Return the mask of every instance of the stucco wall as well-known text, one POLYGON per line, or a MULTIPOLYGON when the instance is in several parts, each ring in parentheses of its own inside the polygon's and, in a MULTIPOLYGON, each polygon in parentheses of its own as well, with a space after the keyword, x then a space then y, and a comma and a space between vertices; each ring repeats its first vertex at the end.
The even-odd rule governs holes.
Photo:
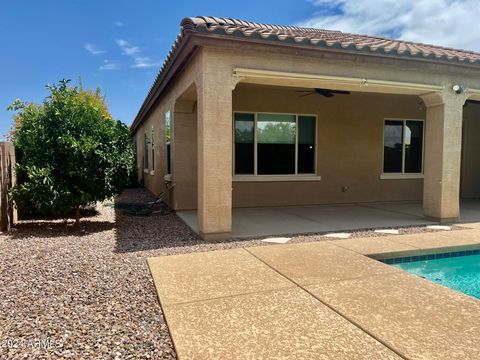
POLYGON ((423 189, 423 179, 380 180, 383 162, 383 122, 385 118, 425 119, 425 108, 420 103, 417 97, 407 96, 353 93, 349 95, 338 95, 332 98, 327 98, 316 95, 301 98, 295 90, 250 86, 238 86, 233 94, 233 109, 239 111, 276 112, 314 114, 318 115, 317 138, 317 175, 321 176, 321 181, 283 182, 233 182, 233 205, 237 207, 294 205, 407 200, 421 200, 423 189), (348 188, 346 192, 341 191, 343 187, 348 188))
POLYGON ((464 109, 463 136, 462 163, 461 194, 461 198, 480 198, 480 114, 480 105, 476 104, 468 104, 464 109))
POLYGON ((194 209, 197 207, 197 169, 198 165, 197 140, 197 103, 192 97, 196 94, 191 94, 189 100, 183 100, 176 103, 174 116, 176 121, 173 124, 174 131, 173 168, 175 187, 173 191, 173 197, 171 205, 175 210, 194 209))
MULTIPOLYGON (((419 98, 415 96, 387 95, 357 93, 343 97, 339 96, 329 99, 316 96, 301 98, 291 89, 247 85, 240 82, 233 92, 233 110, 274 112, 311 113, 317 114, 319 119, 317 168, 322 180, 310 182, 233 182, 233 206, 261 206, 378 201, 422 200, 423 183, 422 179, 382 180, 378 179, 382 169, 383 118, 425 118, 425 108, 419 104, 419 98), (344 186, 349 189, 345 192, 341 192, 344 186)), ((232 81, 232 70, 237 67, 326 75, 347 76, 384 80, 432 84, 450 86, 456 82, 474 87, 476 79, 468 68, 456 67, 446 65, 347 55, 314 53, 310 56, 300 56, 293 54, 281 54, 269 48, 247 45, 241 48, 229 49, 210 47, 199 50, 175 81, 162 96, 136 132, 139 166, 139 176, 143 177, 146 187, 155 193, 163 191, 165 170, 164 113, 170 110, 175 125, 175 102, 193 83, 204 84, 209 77, 210 68, 221 81, 232 81), (155 175, 143 174, 143 132, 155 124, 155 175)), ((174 181, 179 184, 175 190, 173 199, 178 199, 174 207, 178 209, 194 208, 197 203, 197 174, 184 171, 175 173, 175 168, 186 166, 182 159, 196 159, 199 154, 195 151, 198 146, 192 139, 193 129, 190 133, 184 132, 188 142, 184 150, 174 151, 174 181)), ((193 166, 191 161, 186 168, 193 166)))
MULTIPOLYGON (((179 119, 180 123, 175 120, 176 114, 175 110, 176 104, 179 99, 190 101, 192 85, 194 89, 202 73, 201 71, 203 58, 202 52, 198 51, 191 59, 181 74, 157 102, 145 119, 138 127, 135 131, 134 136, 137 147, 137 161, 138 179, 144 183, 145 187, 153 193, 157 195, 165 189, 166 161, 165 122, 165 113, 170 111, 171 123, 175 126, 183 126, 183 119, 179 119), (152 125, 154 128, 155 158, 155 170, 153 174, 145 172, 143 163, 144 155, 144 133, 151 130, 152 125)), ((167 199, 170 206, 175 207, 173 200, 175 197, 175 191, 184 193, 190 191, 185 188, 184 181, 182 177, 175 179, 175 171, 172 181, 179 184, 167 199)), ((182 162, 181 156, 175 158, 174 154, 173 168, 179 167, 182 162)), ((195 145, 190 146, 192 152, 187 156, 196 157, 195 145)), ((173 149, 174 153, 182 154, 174 149, 177 145, 174 140, 173 149)), ((196 188, 191 195, 196 197, 196 188)), ((196 177, 196 173, 187 175, 196 177)), ((184 198, 180 193, 179 198, 184 198)), ((183 176, 180 172, 177 176, 183 176)))

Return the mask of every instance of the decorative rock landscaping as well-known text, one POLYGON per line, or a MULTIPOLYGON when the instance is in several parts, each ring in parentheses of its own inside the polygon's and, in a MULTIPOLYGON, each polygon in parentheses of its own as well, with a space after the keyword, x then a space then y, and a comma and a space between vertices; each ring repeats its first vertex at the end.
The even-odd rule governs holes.
MULTIPOLYGON (((2 281, 0 288, 0 358, 110 358, 127 359, 131 358, 172 359, 176 357, 168 329, 162 315, 146 260, 157 256, 266 245, 261 239, 227 241, 220 243, 210 243, 202 241, 175 214, 144 216, 132 216, 112 207, 99 204, 97 208, 98 214, 82 219, 81 225, 75 229, 72 221, 23 221, 9 234, 0 234, 0 277, 2 281)), ((116 203, 142 203, 152 200, 152 195, 144 189, 127 190, 116 203)), ((316 235, 292 237, 289 243, 335 240, 320 234, 316 235)), ((352 232, 351 241, 358 237, 371 236, 375 237, 386 236, 372 231, 352 232)), ((424 228, 399 229, 402 234, 431 231, 424 228)))

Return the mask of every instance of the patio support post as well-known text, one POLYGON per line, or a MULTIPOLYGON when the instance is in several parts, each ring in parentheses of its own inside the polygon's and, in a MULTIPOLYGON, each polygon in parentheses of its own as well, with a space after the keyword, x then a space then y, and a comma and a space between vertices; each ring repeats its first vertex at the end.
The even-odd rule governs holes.
POLYGON ((200 236, 205 240, 216 240, 228 238, 231 232, 232 220, 232 92, 234 85, 231 73, 231 69, 223 71, 221 67, 216 67, 213 61, 204 61, 204 69, 201 82, 198 87, 198 205, 198 227, 200 236))
POLYGON ((424 181, 423 207, 425 217, 434 221, 447 222, 458 219, 460 210, 459 201, 462 134, 463 106, 467 97, 464 93, 457 94, 449 87, 441 92, 433 93, 421 96, 427 108, 426 113, 424 181))

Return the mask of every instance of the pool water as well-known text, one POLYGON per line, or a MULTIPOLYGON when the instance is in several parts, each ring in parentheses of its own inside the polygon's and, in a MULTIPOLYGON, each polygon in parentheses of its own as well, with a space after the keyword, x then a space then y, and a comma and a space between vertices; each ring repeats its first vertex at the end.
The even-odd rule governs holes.
POLYGON ((462 256, 422 261, 416 261, 396 264, 392 265, 415 275, 425 278, 442 285, 480 299, 480 255, 471 255, 467 256, 462 256))

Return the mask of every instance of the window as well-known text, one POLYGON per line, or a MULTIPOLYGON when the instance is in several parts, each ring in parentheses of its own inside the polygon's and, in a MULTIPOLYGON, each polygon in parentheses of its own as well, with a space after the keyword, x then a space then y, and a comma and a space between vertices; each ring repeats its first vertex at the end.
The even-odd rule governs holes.
POLYGON ((165 113, 165 132, 166 154, 166 171, 167 175, 171 175, 172 160, 171 162, 172 156, 171 144, 172 138, 171 124, 170 115, 170 111, 169 111, 165 113))
POLYGON ((234 113, 234 153, 235 175, 288 175, 315 174, 315 150, 316 128, 316 117, 311 115, 280 114, 264 113, 239 113, 234 113))
POLYGON ((424 125, 423 120, 385 120, 384 131, 384 156, 383 173, 390 173, 421 174, 423 171, 423 159, 424 125))
POLYGON ((151 171, 153 172, 155 169, 155 164, 154 159, 155 161, 154 150, 154 129, 152 125, 151 132, 151 171))
POLYGON ((235 114, 235 168, 236 174, 254 174, 254 138, 255 118, 254 114, 237 113, 239 114, 235 114))
POLYGON ((149 152, 148 145, 148 137, 146 132, 144 135, 144 169, 148 169, 149 165, 149 161, 148 156, 149 152))

